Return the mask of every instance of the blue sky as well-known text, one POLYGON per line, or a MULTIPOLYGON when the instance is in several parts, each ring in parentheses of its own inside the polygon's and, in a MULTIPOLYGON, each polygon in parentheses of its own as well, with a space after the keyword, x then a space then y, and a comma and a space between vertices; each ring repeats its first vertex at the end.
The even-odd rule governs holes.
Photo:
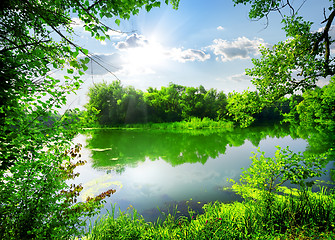
MULTIPOLYGON (((119 78, 124 86, 131 85, 138 89, 145 91, 149 87, 157 87, 166 86, 171 82, 187 86, 196 86, 203 85, 206 89, 213 88, 224 91, 226 94, 235 90, 239 92, 248 89, 254 89, 248 76, 244 74, 246 68, 252 68, 251 58, 259 57, 258 47, 261 45, 270 47, 277 42, 287 39, 280 23, 281 19, 279 13, 271 13, 267 28, 265 20, 251 21, 248 17, 249 6, 238 5, 234 8, 232 0, 181 0, 179 10, 173 10, 171 5, 163 5, 159 8, 154 8, 149 12, 142 10, 138 16, 131 17, 130 21, 122 21, 120 26, 115 26, 114 19, 104 23, 115 29, 123 32, 121 33, 110 31, 111 41, 101 42, 91 38, 89 34, 82 29, 80 21, 73 17, 74 27, 77 34, 74 41, 88 49, 103 66, 115 74, 111 74, 94 63, 90 64, 87 73, 83 78, 85 82, 76 95, 69 97, 69 108, 82 107, 88 100, 86 95, 90 86, 101 81, 111 82, 119 78)), ((329 6, 329 0, 308 0, 300 10, 301 14, 314 23, 312 31, 316 31, 322 27, 321 23, 323 19, 323 7, 329 6)), ((294 0, 295 6, 299 6, 303 0, 294 0)))

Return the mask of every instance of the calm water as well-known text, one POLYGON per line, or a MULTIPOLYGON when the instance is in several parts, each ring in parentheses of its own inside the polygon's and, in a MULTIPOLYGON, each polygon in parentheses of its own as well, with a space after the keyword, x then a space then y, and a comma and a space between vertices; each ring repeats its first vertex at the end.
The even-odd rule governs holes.
MULTIPOLYGON (((132 205, 147 221, 154 221, 160 214, 157 207, 164 211, 171 211, 173 205, 177 204, 182 214, 186 214, 188 206, 199 211, 204 203, 218 200, 226 202, 239 200, 238 196, 228 190, 223 190, 224 187, 229 187, 228 178, 238 180, 243 168, 247 168, 251 163, 250 156, 259 148, 269 156, 273 156, 277 146, 288 147, 295 152, 303 152, 307 154, 320 151, 320 144, 315 143, 315 147, 303 132, 297 135, 297 131, 287 126, 256 127, 247 129, 238 129, 230 132, 222 133, 203 131, 172 132, 153 130, 103 130, 91 131, 77 136, 74 142, 79 142, 83 144, 82 158, 88 161, 86 165, 76 168, 80 175, 74 182, 83 184, 84 189, 81 195, 81 200, 85 200, 87 196, 95 195, 111 188, 116 189, 116 193, 107 199, 106 208, 102 214, 111 209, 111 205, 116 204, 116 208, 123 211, 132 205)), ((327 175, 324 180, 330 180, 327 175)))

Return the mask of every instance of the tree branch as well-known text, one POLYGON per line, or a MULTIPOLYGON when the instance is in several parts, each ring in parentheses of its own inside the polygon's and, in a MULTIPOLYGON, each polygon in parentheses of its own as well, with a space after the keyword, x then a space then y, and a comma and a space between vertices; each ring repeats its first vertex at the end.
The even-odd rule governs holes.
MULTIPOLYGON (((52 41, 50 40, 46 40, 42 41, 42 40, 34 43, 30 43, 19 45, 14 46, 16 47, 4 48, 0 50, 0 54, 4 53, 4 52, 20 48, 24 48, 30 46, 36 46, 41 43, 44 43, 52 41)), ((7 41, 11 41, 10 40, 6 38, 7 41)), ((13 41, 12 43, 14 44, 13 41)))
POLYGON ((335 10, 334 10, 329 17, 322 22, 322 23, 327 22, 327 23, 324 29, 322 34, 315 42, 313 46, 312 53, 314 53, 316 52, 319 45, 321 41, 327 37, 328 39, 328 33, 330 29, 330 28, 335 16, 335 10))
POLYGON ((328 22, 327 23, 323 31, 323 32, 315 42, 313 46, 312 52, 310 53, 315 54, 316 54, 320 43, 323 39, 325 43, 325 70, 324 75, 326 76, 330 74, 334 71, 330 71, 329 67, 330 49, 329 32, 330 28, 335 16, 335 10, 334 10, 327 19, 324 20, 323 23, 326 22, 328 22))

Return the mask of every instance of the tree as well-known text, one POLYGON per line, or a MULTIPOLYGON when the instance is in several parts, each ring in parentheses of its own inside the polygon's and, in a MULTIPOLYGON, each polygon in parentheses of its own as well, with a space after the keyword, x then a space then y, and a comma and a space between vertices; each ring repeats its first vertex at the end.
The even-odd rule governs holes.
POLYGON ((244 91, 242 94, 237 92, 229 93, 227 103, 228 101, 227 107, 228 115, 232 117, 235 122, 239 123, 241 127, 246 127, 253 123, 255 119, 255 114, 260 113, 263 107, 263 106, 256 92, 248 91, 244 91))
MULTIPOLYGON (((104 0, 52 0, 48 1, 28 0, 3 0, 0 4, 0 72, 1 76, 0 87, 0 209, 0 239, 33 239, 52 238, 65 239, 81 231, 80 224, 84 223, 85 217, 92 215, 103 198, 113 193, 112 189, 93 198, 87 199, 86 203, 75 203, 81 188, 80 186, 68 186, 64 180, 77 176, 72 172, 75 166, 83 163, 81 159, 76 160, 80 150, 79 146, 70 148, 71 140, 76 132, 76 119, 70 119, 64 115, 57 118, 59 108, 66 103, 66 94, 77 90, 82 82, 80 78, 84 73, 90 60, 94 61, 88 50, 79 46, 72 40, 74 31, 71 17, 77 17, 84 22, 84 29, 90 32, 92 37, 101 40, 108 39, 107 30, 113 30, 104 23, 105 19, 114 18, 116 24, 120 24, 120 19, 129 19, 131 14, 137 14, 143 6, 148 11, 153 7, 160 7, 161 1, 154 0, 118 0, 114 1, 104 0), (58 80, 51 74, 59 69, 66 70, 68 76, 58 80), (45 124, 53 118, 53 125, 45 124)), ((177 8, 179 0, 172 0, 173 7, 177 8)))
POLYGON ((309 127, 313 127, 317 125, 330 130, 334 132, 335 126, 335 86, 334 79, 333 77, 330 83, 322 88, 318 88, 312 91, 308 91, 304 92, 303 97, 303 101, 297 105, 297 111, 299 115, 300 122, 304 125, 309 127))
POLYGON ((278 12, 282 17, 283 28, 288 39, 275 44, 272 48, 261 47, 261 58, 252 60, 254 67, 246 71, 247 75, 254 77, 252 81, 264 102, 272 102, 277 100, 288 94, 292 94, 298 91, 304 91, 315 88, 318 80, 322 77, 332 76, 335 72, 334 57, 329 53, 334 41, 330 35, 330 28, 333 22, 335 14, 335 1, 330 0, 329 5, 324 7, 324 12, 319 15, 324 14, 323 28, 319 31, 312 32, 311 29, 313 23, 301 16, 299 10, 306 1, 276 0, 233 0, 234 4, 250 4, 251 8, 249 12, 249 17, 256 20, 264 18, 268 21, 268 18, 271 12, 278 12))
POLYGON ((120 81, 116 80, 109 84, 105 82, 96 84, 90 88, 88 93, 89 101, 85 106, 86 110, 85 115, 87 119, 83 121, 89 121, 91 115, 93 117, 98 110, 97 118, 98 122, 102 125, 108 125, 130 123, 134 123, 145 122, 147 117, 146 109, 146 105, 143 98, 143 93, 140 91, 136 91, 132 86, 124 87, 122 86, 120 81))

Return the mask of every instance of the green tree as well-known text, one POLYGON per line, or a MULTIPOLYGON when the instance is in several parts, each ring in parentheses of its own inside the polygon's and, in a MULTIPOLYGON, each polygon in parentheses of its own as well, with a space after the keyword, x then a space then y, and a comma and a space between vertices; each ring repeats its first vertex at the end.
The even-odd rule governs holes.
POLYGON ((252 60, 254 67, 246 70, 247 75, 252 76, 252 82, 255 86, 262 102, 265 106, 283 98, 285 95, 303 92, 316 88, 319 79, 334 75, 335 71, 334 58, 330 53, 330 50, 334 41, 330 35, 330 31, 335 15, 335 1, 330 0, 328 5, 324 7, 324 11, 319 14, 324 16, 323 26, 320 31, 312 31, 311 29, 314 23, 310 21, 300 14, 300 10, 302 6, 306 1, 258 0, 233 0, 235 5, 241 4, 250 5, 249 18, 257 20, 265 18, 268 24, 269 15, 273 12, 278 12, 282 18, 283 29, 286 33, 287 39, 276 44, 270 48, 262 47, 260 49, 261 57, 252 60))
POLYGON ((228 101, 227 108, 228 114, 235 122, 239 123, 241 127, 246 127, 248 126, 255 121, 255 114, 260 113, 263 108, 262 102, 261 102, 257 93, 256 92, 248 91, 244 91, 243 93, 233 92, 234 93, 229 93, 227 103, 228 101))
POLYGON ((313 127, 317 125, 332 131, 335 129, 335 87, 334 79, 333 77, 330 83, 322 88, 318 88, 312 91, 308 91, 304 92, 303 97, 303 101, 299 103, 297 107, 297 111, 299 115, 300 122, 304 125, 309 127, 313 127))
POLYGON ((314 184, 313 177, 319 177, 325 173, 325 169, 323 169, 326 163, 326 159, 325 155, 319 156, 310 156, 309 158, 305 158, 301 153, 296 154, 287 148, 283 150, 278 146, 274 157, 265 157, 265 152, 261 152, 260 150, 251 157, 252 163, 250 167, 241 174, 240 184, 235 184, 234 188, 240 192, 245 197, 257 197, 257 195, 253 195, 254 191, 259 190, 269 194, 279 191, 283 184, 288 183, 295 184, 304 189, 313 185, 314 184), (261 153, 261 154, 258 158, 258 153, 261 153))
POLYGON ((247 74, 254 77, 253 82, 260 94, 270 102, 288 94, 292 94, 299 90, 306 90, 315 87, 319 78, 334 75, 334 58, 330 55, 330 51, 333 40, 330 35, 329 31, 334 19, 335 13, 335 2, 330 0, 328 6, 324 6, 325 11, 320 13, 325 18, 322 24, 325 24, 321 31, 310 31, 313 23, 301 16, 299 10, 305 1, 260 0, 233 0, 234 4, 250 4, 251 8, 248 15, 252 19, 268 18, 271 12, 279 12, 282 17, 283 28, 286 32, 287 40, 274 45, 272 48, 261 48, 261 59, 253 59, 254 68, 248 70, 247 74), (282 15, 288 12, 289 10, 289 15, 282 15))
POLYGON ((185 90, 185 87, 177 84, 170 83, 168 87, 163 87, 159 90, 151 88, 149 88, 145 94, 144 99, 148 106, 148 111, 149 117, 148 121, 155 122, 165 122, 180 121, 182 118, 182 110, 180 105, 182 96, 185 90))
POLYGON ((228 105, 227 99, 227 95, 222 91, 220 91, 217 96, 217 112, 217 116, 218 120, 225 119, 227 119, 227 113, 228 115, 227 108, 227 103, 228 105))
MULTIPOLYGON (((74 203, 81 189, 81 186, 68 186, 64 180, 77 176, 73 172, 74 167, 83 162, 78 159, 80 147, 70 147, 71 140, 76 132, 76 119, 70 119, 66 116, 57 117, 59 108, 66 103, 66 95, 77 90, 82 83, 80 76, 84 74, 91 56, 88 51, 79 46, 72 40, 75 36, 71 17, 77 17, 84 22, 84 29, 97 39, 104 40, 110 38, 106 33, 110 28, 103 21, 112 17, 118 25, 121 19, 129 19, 131 14, 137 14, 143 6, 148 11, 153 7, 159 7, 161 1, 151 0, 114 1, 100 0, 89 1, 79 0, 52 0, 48 1, 26 0, 5 0, 0 3, 0 71, 1 76, 0 87, 0 209, 0 239, 64 239, 81 231, 80 225, 92 214, 103 198, 111 194, 112 189, 94 198, 87 199, 86 203, 74 203), (62 69, 69 75, 57 80, 52 73, 57 69, 62 69)), ((178 4, 178 0, 172 0, 175 8, 178 4)))
POLYGON ((194 117, 203 118, 205 113, 205 110, 204 95, 207 91, 201 86, 203 88, 188 87, 187 86, 185 91, 182 95, 180 103, 181 103, 182 111, 182 117, 185 119, 189 119, 187 118, 194 117))
POLYGON ((146 112, 147 107, 145 102, 144 101, 143 92, 135 89, 135 88, 131 86, 127 86, 129 87, 124 88, 124 92, 121 100, 118 104, 120 107, 121 114, 122 114, 120 123, 140 123, 147 122, 147 110, 146 112))
POLYGON ((95 116, 97 112, 97 122, 103 125, 111 125, 129 123, 133 123, 146 122, 147 119, 146 104, 144 101, 143 94, 141 91, 136 91, 133 86, 123 87, 120 81, 116 80, 109 84, 105 82, 96 84, 90 88, 88 94, 89 98, 89 102, 85 105, 86 109, 85 114, 87 121, 90 121, 91 116, 95 116))
POLYGON ((148 121, 151 122, 164 122, 165 120, 165 112, 164 105, 160 91, 155 88, 149 87, 145 93, 144 94, 144 101, 145 101, 147 105, 148 121))
POLYGON ((92 110, 97 109, 99 112, 98 116, 100 124, 105 125, 109 125, 121 122, 121 113, 119 105, 121 100, 124 93, 123 87, 120 82, 121 81, 117 80, 108 85, 106 82, 96 84, 89 89, 88 97, 89 95, 89 103, 84 107, 89 111, 88 115, 93 114, 92 110))

